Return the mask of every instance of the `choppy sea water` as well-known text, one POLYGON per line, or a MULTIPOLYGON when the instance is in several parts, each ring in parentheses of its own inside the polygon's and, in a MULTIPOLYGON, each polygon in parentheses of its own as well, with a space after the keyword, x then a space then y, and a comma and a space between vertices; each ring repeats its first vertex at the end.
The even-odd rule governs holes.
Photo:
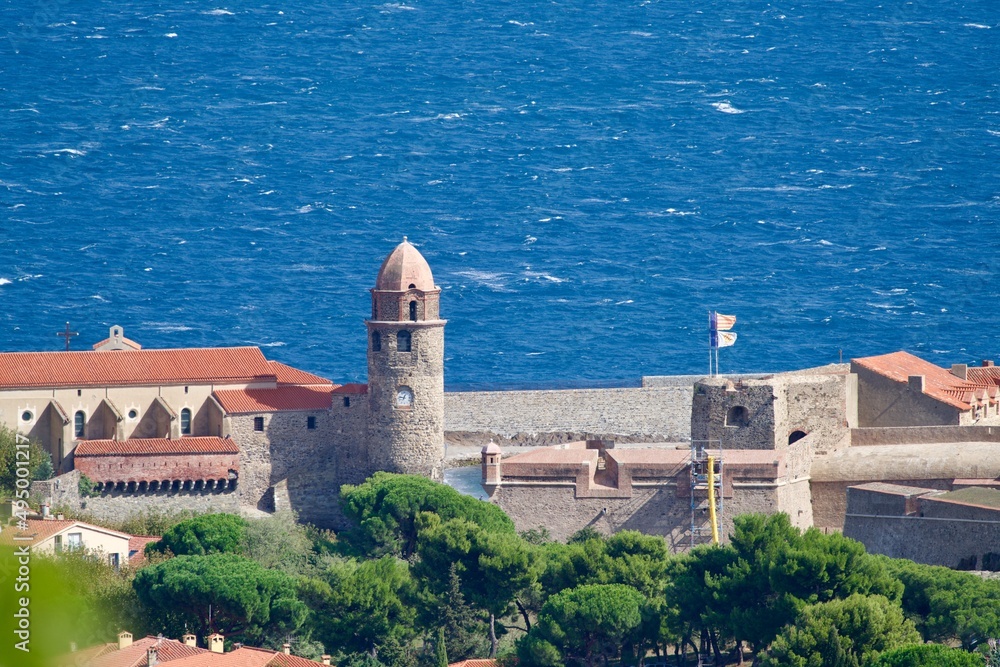
POLYGON ((859 0, 774 3, 740 1, 453 2, 212 4, 192 1, 29 0, 0 6, 0 350, 60 349, 55 332, 71 321, 77 349, 103 338, 112 323, 147 347, 262 345, 267 356, 343 381, 364 380, 364 319, 379 260, 406 234, 428 258, 440 286, 447 327, 446 381, 453 386, 597 382, 706 370, 706 310, 737 314, 739 342, 721 353, 722 372, 776 371, 905 348, 940 364, 1000 357, 996 332, 1000 129, 1000 17, 993 2, 876 3, 859 0))

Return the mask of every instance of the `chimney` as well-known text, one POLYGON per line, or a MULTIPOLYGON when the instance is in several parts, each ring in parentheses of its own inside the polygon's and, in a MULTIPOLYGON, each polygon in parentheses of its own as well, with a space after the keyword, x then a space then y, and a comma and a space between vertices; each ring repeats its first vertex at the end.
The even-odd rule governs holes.
POLYGON ((994 365, 994 361, 992 360, 982 360, 982 367, 993 367, 994 365))
POLYGON ((951 368, 951 373, 955 376, 964 381, 968 381, 968 368, 967 364, 953 364, 951 368))
POLYGON ((282 645, 283 653, 286 655, 290 655, 290 645, 289 643, 285 643, 282 645))
POLYGON ((56 515, 56 519, 61 521, 65 519, 64 514, 60 513, 56 515))
POLYGON ((42 503, 40 506, 41 512, 43 519, 51 519, 50 512, 50 506, 46 503, 42 503))
POLYGON ((186 645, 192 647, 196 647, 197 645, 196 636, 190 633, 182 636, 182 642, 186 645))
POLYGON ((123 649, 133 644, 133 635, 127 631, 123 631, 118 634, 118 644, 119 650, 123 649))
POLYGON ((925 376, 921 375, 912 375, 908 377, 908 385, 910 390, 919 393, 924 393, 925 383, 925 376))
POLYGON ((156 646, 152 646, 147 649, 147 667, 155 667, 158 663, 158 656, 156 646))
POLYGON ((321 657, 322 664, 328 666, 331 664, 331 656, 327 654, 323 654, 321 657))
POLYGON ((207 637, 208 648, 211 652, 218 653, 224 653, 224 637, 220 634, 214 633, 207 637))

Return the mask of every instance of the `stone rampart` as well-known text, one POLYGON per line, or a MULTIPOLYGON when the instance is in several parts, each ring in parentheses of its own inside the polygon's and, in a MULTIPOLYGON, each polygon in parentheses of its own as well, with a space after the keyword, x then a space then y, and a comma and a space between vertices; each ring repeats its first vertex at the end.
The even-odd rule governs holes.
POLYGON ((82 497, 79 493, 80 472, 75 470, 52 479, 33 483, 32 492, 43 502, 49 503, 53 510, 64 509, 92 514, 96 519, 111 522, 120 522, 139 513, 153 511, 170 514, 184 511, 199 513, 219 512, 240 513, 237 489, 163 490, 141 492, 104 492, 92 497, 82 497))
POLYGON ((930 426, 908 427, 872 427, 851 429, 851 446, 864 446, 974 442, 1000 442, 1000 426, 977 426, 930 426))
POLYGON ((450 392, 445 394, 445 422, 446 440, 450 443, 479 444, 492 438, 502 446, 530 444, 553 444, 590 439, 611 439, 621 442, 684 442, 689 441, 692 387, 687 384, 682 386, 663 386, 632 388, 450 392))

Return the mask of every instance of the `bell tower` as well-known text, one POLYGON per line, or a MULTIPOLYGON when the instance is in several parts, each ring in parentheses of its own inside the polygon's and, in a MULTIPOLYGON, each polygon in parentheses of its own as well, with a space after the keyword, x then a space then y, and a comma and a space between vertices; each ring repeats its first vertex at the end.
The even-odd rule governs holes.
POLYGON ((396 247, 382 263, 373 289, 371 318, 366 322, 368 331, 368 385, 369 407, 368 440, 370 468, 376 470, 421 475, 440 481, 443 477, 444 449, 443 365, 444 361, 444 321, 439 316, 439 299, 441 290, 435 286, 430 268, 423 256, 405 239, 396 247))

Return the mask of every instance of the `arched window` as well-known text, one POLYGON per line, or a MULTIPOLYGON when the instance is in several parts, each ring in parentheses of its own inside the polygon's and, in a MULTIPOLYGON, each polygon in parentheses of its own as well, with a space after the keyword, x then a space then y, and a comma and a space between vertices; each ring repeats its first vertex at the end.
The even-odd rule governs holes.
POLYGON ((402 352, 411 352, 411 332, 404 330, 402 330, 397 333, 397 351, 402 352))
POLYGON ((180 417, 181 435, 191 435, 191 410, 187 408, 181 410, 180 417))
POLYGON ((77 411, 74 416, 74 436, 77 438, 83 438, 85 435, 85 421, 86 417, 84 411, 77 411))
POLYGON ((749 414, 746 408, 742 406, 734 406, 728 410, 726 421, 726 426, 731 427, 741 427, 749 425, 749 414))
POLYGON ((789 434, 788 440, 788 444, 790 445, 804 438, 808 434, 803 431, 799 430, 795 430, 789 434))
POLYGON ((409 319, 412 321, 417 321, 417 301, 409 301, 409 319))
POLYGON ((371 335, 371 347, 372 351, 376 352, 381 351, 381 339, 380 332, 374 330, 371 335))

